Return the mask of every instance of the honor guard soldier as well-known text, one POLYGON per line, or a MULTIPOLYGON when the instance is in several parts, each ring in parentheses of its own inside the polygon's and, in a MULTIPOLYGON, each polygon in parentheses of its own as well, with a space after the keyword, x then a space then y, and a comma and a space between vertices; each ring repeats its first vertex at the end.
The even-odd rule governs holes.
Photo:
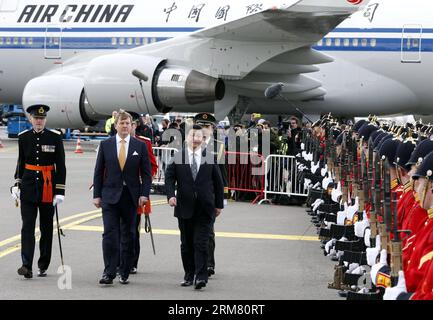
MULTIPOLYGON (((216 119, 212 114, 208 113, 198 113, 194 118, 194 123, 201 126, 203 129, 204 136, 203 149, 209 151, 206 155, 215 155, 216 157, 223 181, 224 187, 224 192, 225 206, 227 200, 229 191, 228 188, 228 180, 226 163, 225 158, 225 143, 216 139, 214 134, 216 119)), ((215 260, 214 256, 215 246, 215 237, 214 228, 213 227, 210 234, 209 243, 208 276, 215 274, 215 260)))
POLYGON ((22 265, 18 270, 18 274, 28 279, 33 277, 32 268, 35 244, 35 226, 38 209, 39 213, 41 237, 40 242, 40 257, 38 261, 38 276, 45 277, 51 259, 53 228, 54 207, 64 201, 66 172, 64 148, 61 135, 54 131, 46 129, 46 115, 50 108, 44 105, 32 105, 25 110, 30 114, 30 119, 33 128, 21 133, 18 140, 19 152, 15 176, 16 182, 12 190, 12 195, 17 204, 21 200, 22 229, 21 234, 21 249, 22 265))

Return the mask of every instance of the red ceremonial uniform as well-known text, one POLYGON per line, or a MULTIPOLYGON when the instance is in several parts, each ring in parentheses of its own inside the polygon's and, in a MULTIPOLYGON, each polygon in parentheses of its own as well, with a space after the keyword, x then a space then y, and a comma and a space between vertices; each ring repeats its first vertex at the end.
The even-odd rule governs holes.
MULTIPOLYGON (((136 135, 135 138, 136 138, 146 144, 151 164, 151 173, 153 177, 156 173, 158 169, 158 164, 157 164, 155 156, 154 157, 151 141, 150 139, 145 137, 136 135)), ((148 200, 144 208, 144 211, 141 207, 137 209, 137 213, 141 215, 142 214, 150 214, 151 210, 151 206, 150 199, 148 200)))
POLYGON ((420 207, 419 203, 415 200, 415 204, 409 212, 403 223, 403 230, 411 230, 411 233, 409 237, 403 241, 402 259, 403 263, 403 271, 406 273, 408 267, 408 263, 411 258, 413 250, 414 245, 417 240, 418 235, 418 231, 422 228, 427 218, 427 211, 420 207))
POLYGON ((410 211, 407 217, 408 218, 404 220, 403 225, 403 229, 406 230, 410 230, 412 235, 416 234, 423 225, 427 219, 427 211, 420 206, 420 205, 417 201, 410 211))
POLYGON ((428 262, 432 259, 433 245, 433 214, 430 219, 424 223, 423 227, 419 231, 415 239, 412 246, 412 252, 409 259, 405 273, 406 282, 407 288, 409 292, 414 292, 418 286, 427 270, 429 265, 428 262))
MULTIPOLYGON (((410 299, 413 300, 433 300, 433 264, 432 259, 425 263, 429 265, 428 266, 427 270, 418 287, 414 294, 412 295, 410 299)), ((429 254, 433 256, 433 251, 429 254)))
POLYGON ((403 193, 400 197, 398 201, 397 207, 398 219, 398 228, 399 230, 403 230, 403 224, 406 216, 412 207, 414 206, 415 200, 412 189, 409 187, 405 187, 403 193))

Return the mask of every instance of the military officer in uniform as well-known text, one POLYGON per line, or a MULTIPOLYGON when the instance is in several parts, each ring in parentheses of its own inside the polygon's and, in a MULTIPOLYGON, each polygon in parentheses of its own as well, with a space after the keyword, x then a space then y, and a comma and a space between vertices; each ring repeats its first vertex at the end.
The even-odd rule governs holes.
POLYGON ((18 274, 29 280, 33 275, 32 270, 35 242, 35 226, 38 210, 39 214, 41 235, 40 242, 40 257, 38 261, 38 277, 45 277, 51 260, 53 228, 54 207, 64 201, 66 172, 64 148, 61 135, 54 131, 46 129, 46 115, 50 108, 44 105, 33 105, 25 109, 30 115, 30 119, 33 128, 21 133, 18 140, 19 152, 15 176, 16 182, 12 190, 12 196, 17 203, 21 199, 21 215, 22 219, 21 242, 21 251, 22 265, 18 270, 18 274))
MULTIPOLYGON (((194 118, 194 123, 201 126, 203 129, 204 136, 203 149, 206 150, 208 155, 212 155, 216 156, 216 157, 223 181, 224 187, 224 204, 227 205, 228 191, 228 180, 226 163, 225 158, 225 152, 226 150, 224 142, 215 139, 215 129, 216 119, 212 114, 208 113, 198 113, 194 118)), ((215 258, 214 254, 215 250, 215 236, 214 227, 212 227, 209 237, 208 273, 209 277, 215 274, 215 258)))

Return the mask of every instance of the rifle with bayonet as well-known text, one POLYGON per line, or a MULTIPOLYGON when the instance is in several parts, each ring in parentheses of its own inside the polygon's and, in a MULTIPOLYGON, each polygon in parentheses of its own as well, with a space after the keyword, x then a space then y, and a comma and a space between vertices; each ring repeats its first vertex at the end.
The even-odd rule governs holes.
POLYGON ((371 150, 372 158, 371 164, 372 176, 371 192, 373 200, 373 204, 370 216, 370 220, 371 236, 374 242, 379 231, 378 228, 378 218, 381 214, 380 209, 381 211, 381 183, 380 178, 381 180, 380 167, 380 160, 378 161, 379 155, 371 150))
POLYGON ((383 223, 380 224, 380 230, 382 250, 383 248, 389 252, 388 243, 389 245, 389 235, 391 231, 392 216, 391 209, 391 183, 390 168, 388 160, 384 156, 381 160, 382 165, 383 179, 382 189, 383 195, 383 223))
POLYGON ((342 195, 343 203, 348 201, 348 183, 347 179, 348 163, 348 150, 347 146, 348 146, 349 133, 346 133, 343 138, 341 153, 340 162, 340 177, 343 181, 344 182, 342 186, 342 195))
POLYGON ((402 247, 400 233, 401 231, 398 230, 398 226, 397 199, 397 192, 391 192, 392 210, 392 230, 393 238, 390 244, 391 264, 391 282, 392 286, 396 286, 398 281, 399 274, 398 274, 401 269, 402 271, 402 247))
POLYGON ((359 199, 360 203, 360 212, 364 211, 366 208, 366 204, 370 202, 368 190, 368 175, 367 158, 364 151, 361 146, 361 151, 360 149, 361 155, 361 164, 360 173, 361 177, 360 181, 361 191, 359 199))

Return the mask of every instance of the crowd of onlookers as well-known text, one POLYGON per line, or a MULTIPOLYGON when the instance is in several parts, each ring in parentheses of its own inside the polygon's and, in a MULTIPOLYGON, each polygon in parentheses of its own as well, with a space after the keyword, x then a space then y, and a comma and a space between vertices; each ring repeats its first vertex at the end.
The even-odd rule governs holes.
MULTIPOLYGON (((223 121, 215 124, 215 138, 225 143, 226 150, 254 152, 262 154, 263 150, 263 141, 267 140, 262 138, 263 134, 268 134, 270 143, 269 148, 265 149, 271 154, 295 155, 300 148, 302 129, 304 127, 308 128, 309 124, 303 124, 296 116, 289 116, 285 118, 279 115, 278 122, 273 124, 269 121, 265 119, 259 114, 252 114, 249 121, 242 122, 231 125, 223 121)), ((163 147, 168 146, 179 149, 182 145, 185 135, 185 127, 193 124, 193 118, 177 116, 171 119, 165 118, 158 124, 154 118, 149 115, 141 114, 139 117, 139 124, 136 130, 136 134, 150 139, 154 147, 163 147)), ((107 120, 105 128, 106 132, 110 135, 115 135, 114 123, 114 119, 117 112, 113 111, 113 117, 107 120)))

